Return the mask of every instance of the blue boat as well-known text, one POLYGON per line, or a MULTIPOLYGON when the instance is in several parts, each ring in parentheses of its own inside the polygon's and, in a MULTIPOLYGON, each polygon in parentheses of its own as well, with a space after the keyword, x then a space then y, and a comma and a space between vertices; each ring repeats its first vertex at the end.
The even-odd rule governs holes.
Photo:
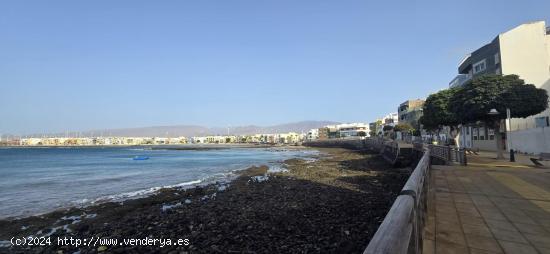
POLYGON ((133 160, 147 160, 150 158, 147 156, 135 156, 134 155, 133 160))

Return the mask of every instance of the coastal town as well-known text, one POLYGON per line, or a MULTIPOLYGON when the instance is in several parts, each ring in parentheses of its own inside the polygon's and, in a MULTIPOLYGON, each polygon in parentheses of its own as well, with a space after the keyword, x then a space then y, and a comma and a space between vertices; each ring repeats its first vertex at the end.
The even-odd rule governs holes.
POLYGON ((185 137, 122 137, 118 136, 108 137, 25 137, 14 137, 10 139, 6 136, 0 143, 1 145, 18 146, 102 146, 119 145, 123 146, 144 145, 171 145, 194 144, 234 144, 238 143, 259 144, 299 144, 307 140, 311 140, 335 138, 345 138, 364 137, 369 135, 369 124, 361 123, 346 124, 331 125, 316 129, 312 129, 306 134, 305 132, 299 133, 293 132, 269 134, 235 135, 216 135, 185 137))
MULTIPOLYGON (((363 138, 374 136, 390 137, 398 140, 411 139, 457 145, 463 148, 495 151, 496 136, 495 129, 483 123, 459 125, 460 131, 454 134, 450 127, 443 127, 436 133, 425 128, 420 120, 423 114, 425 99, 409 99, 396 106, 398 112, 391 112, 369 123, 347 123, 332 125, 300 132, 242 135, 216 135, 184 137, 37 137, 4 136, 0 141, 0 145, 9 146, 90 146, 113 145, 158 145, 203 144, 255 143, 276 144, 299 144, 305 141, 333 139, 363 138)), ((492 42, 477 49, 459 62, 458 73, 449 83, 448 88, 454 88, 462 86, 474 78, 489 74, 504 75, 511 74, 518 75, 527 82, 539 87, 547 87, 550 76, 547 70, 550 59, 550 29, 543 20, 518 26, 497 36, 492 42), (506 43, 513 40, 518 42, 514 44, 515 50, 508 49, 506 43), (532 62, 528 69, 519 63, 527 61, 532 62), (531 54, 519 54, 520 50, 531 54)), ((527 153, 540 153, 548 150, 550 134, 546 129, 550 126, 549 109, 541 113, 524 119, 516 118, 502 120, 501 136, 504 147, 527 153), (512 142, 513 139, 519 139, 530 142, 512 142)))
MULTIPOLYGON (((424 126, 421 120, 425 106, 425 98, 421 99, 409 99, 395 106, 398 111, 388 113, 382 117, 363 123, 342 123, 298 132, 253 134, 247 135, 215 135, 184 137, 124 137, 120 136, 82 137, 78 135, 31 137, 0 135, 0 146, 55 146, 154 145, 205 144, 255 143, 272 144, 300 144, 305 141, 312 141, 316 140, 361 138, 377 136, 401 140, 413 140, 458 146, 462 148, 492 151, 497 149, 497 133, 500 134, 501 149, 536 154, 550 150, 550 134, 547 130, 550 125, 550 110, 524 118, 502 117, 498 133, 494 127, 480 121, 466 124, 460 124, 455 131, 448 126, 442 126, 435 131, 424 126), (524 142, 513 142, 513 140, 521 140, 524 142)), ((524 24, 502 33, 489 43, 482 46, 458 62, 457 76, 450 79, 447 89, 459 88, 475 78, 490 74, 497 75, 517 75, 527 83, 539 87, 546 88, 550 79, 549 67, 550 57, 550 29, 543 20, 524 24), (530 62, 528 68, 522 63, 530 62)), ((508 112, 495 112, 503 116, 508 112)))
MULTIPOLYGON (((267 133, 244 135, 215 135, 184 137, 141 137, 105 136, 95 137, 74 135, 58 136, 28 137, 0 135, 0 146, 54 146, 153 145, 208 144, 254 143, 271 144, 300 144, 305 141, 336 139, 362 139, 376 136, 409 141, 413 140, 457 146, 468 149, 495 151, 497 147, 497 136, 500 136, 501 149, 533 154, 537 154, 550 150, 550 132, 546 130, 550 125, 550 110, 546 109, 542 112, 525 118, 515 118, 506 116, 507 112, 498 112, 495 108, 495 113, 506 117, 500 117, 500 128, 496 132, 494 127, 481 121, 470 123, 460 124, 454 129, 444 125, 437 128, 427 128, 422 122, 426 98, 420 99, 409 99, 395 106, 397 110, 372 121, 329 125, 318 128, 285 133, 267 133), (512 142, 519 139, 523 142, 512 142)), ((457 77, 452 77, 446 89, 455 89, 463 86, 473 79, 487 75, 517 75, 528 84, 532 84, 538 87, 546 88, 550 79, 549 67, 550 57, 550 27, 546 27, 545 20, 523 24, 499 34, 494 40, 472 52, 458 62, 457 77), (528 68, 521 63, 530 62, 528 68)))

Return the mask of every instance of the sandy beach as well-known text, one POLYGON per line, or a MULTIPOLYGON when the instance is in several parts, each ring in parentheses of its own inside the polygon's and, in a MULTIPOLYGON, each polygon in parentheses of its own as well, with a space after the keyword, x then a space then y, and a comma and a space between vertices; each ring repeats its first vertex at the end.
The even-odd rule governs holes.
POLYGON ((263 166, 252 167, 242 172, 240 176, 229 184, 213 184, 187 189, 165 189, 150 197, 53 212, 44 215, 14 220, 0 220, 1 253, 101 253, 261 253, 361 253, 380 224, 410 173, 410 169, 392 169, 380 156, 336 148, 326 149, 320 148, 321 154, 316 161, 293 159, 285 161, 288 172, 267 173, 269 167, 263 166), (122 244, 123 239, 138 239, 186 239, 185 245, 141 246, 122 244), (76 239, 119 239, 118 244, 87 244, 92 246, 58 245, 57 237, 72 237, 76 239), (12 246, 8 241, 13 237, 19 237, 42 236, 51 238, 51 243, 43 246, 12 246))

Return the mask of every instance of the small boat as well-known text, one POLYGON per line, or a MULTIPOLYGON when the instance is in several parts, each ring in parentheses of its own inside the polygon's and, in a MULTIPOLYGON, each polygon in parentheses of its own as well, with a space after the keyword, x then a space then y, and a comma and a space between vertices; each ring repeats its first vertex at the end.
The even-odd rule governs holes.
POLYGON ((150 158, 147 156, 135 156, 134 155, 133 160, 147 160, 150 158))

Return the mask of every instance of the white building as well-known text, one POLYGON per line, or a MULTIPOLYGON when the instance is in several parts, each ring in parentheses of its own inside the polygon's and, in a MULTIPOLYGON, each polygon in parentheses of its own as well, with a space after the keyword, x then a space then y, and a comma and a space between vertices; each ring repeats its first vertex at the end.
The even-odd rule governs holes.
POLYGON ((206 137, 192 137, 191 139, 192 143, 196 144, 198 143, 202 144, 207 143, 207 141, 206 137))
POLYGON ((319 129, 311 129, 307 134, 306 138, 308 141, 317 140, 319 137, 319 129))
POLYGON ((370 132, 369 124, 367 123, 345 123, 343 124, 339 124, 335 126, 339 133, 339 137, 342 138, 350 137, 363 136, 369 136, 369 130, 370 132), (364 135, 361 134, 362 131, 364 135))
POLYGON ((383 126, 394 126, 398 124, 399 120, 398 113, 396 112, 392 112, 394 113, 390 113, 383 117, 381 121, 383 126))

